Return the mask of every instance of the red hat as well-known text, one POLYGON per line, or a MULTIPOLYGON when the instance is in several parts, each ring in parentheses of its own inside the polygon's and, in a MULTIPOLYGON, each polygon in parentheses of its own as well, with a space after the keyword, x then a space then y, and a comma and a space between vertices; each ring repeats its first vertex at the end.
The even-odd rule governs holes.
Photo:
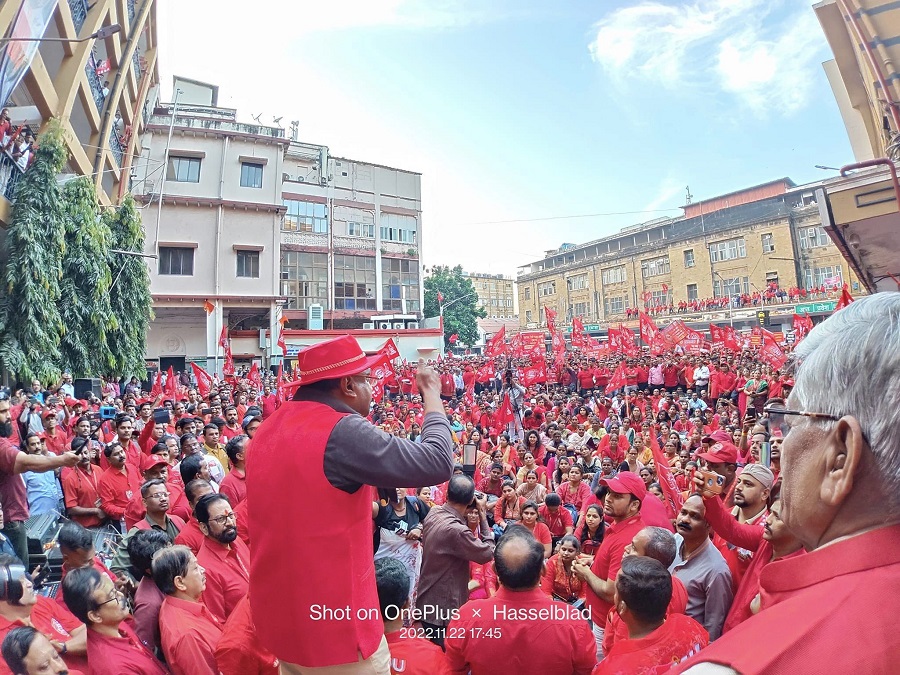
POLYGON ((366 370, 384 358, 381 354, 367 356, 353 336, 346 335, 309 346, 298 353, 295 372, 299 374, 299 379, 287 384, 286 387, 292 389, 326 379, 334 379, 358 374, 366 370))
POLYGON ((714 444, 719 442, 731 443, 731 436, 726 431, 719 429, 709 435, 702 438, 702 442, 707 443, 714 444))
POLYGON ((621 471, 612 478, 600 480, 600 482, 608 487, 613 491, 622 494, 630 494, 641 500, 645 497, 647 493, 646 486, 642 478, 638 474, 628 471, 621 471))
POLYGON ((57 411, 54 410, 49 408, 45 408, 42 415, 43 418, 51 417, 55 417, 57 415, 57 411))
POLYGON ((157 455, 143 455, 141 462, 141 469, 142 473, 161 465, 168 466, 168 463, 157 455))
POLYGON ((709 452, 698 454, 697 457, 711 463, 736 463, 738 456, 738 448, 729 442, 718 442, 709 448, 709 452))
POLYGON ((65 405, 69 407, 72 407, 77 404, 81 402, 71 397, 66 397, 65 400, 65 405))

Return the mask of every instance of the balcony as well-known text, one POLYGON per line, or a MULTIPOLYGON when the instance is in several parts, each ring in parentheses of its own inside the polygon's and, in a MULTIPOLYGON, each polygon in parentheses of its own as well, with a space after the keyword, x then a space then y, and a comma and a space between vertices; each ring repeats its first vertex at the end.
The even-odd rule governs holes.
POLYGON ((85 66, 85 72, 90 86, 92 97, 99 113, 102 113, 105 100, 103 92, 102 82, 96 72, 96 63, 92 54, 85 66))
POLYGON ((0 151, 0 193, 12 204, 14 201, 15 189, 24 172, 16 163, 14 159, 5 151, 0 151))
POLYGON ((79 35, 86 19, 88 9, 87 0, 68 0, 70 11, 75 29, 75 34, 79 35))
MULTIPOLYGON (((237 122, 233 120, 205 117, 199 117, 176 115, 174 121, 174 126, 180 128, 190 128, 237 133, 260 136, 267 136, 275 138, 285 138, 285 130, 281 128, 250 124, 237 122)), ((172 121, 171 115, 154 114, 150 121, 152 125, 168 126, 172 121)))
POLYGON ((119 136, 114 126, 109 137, 109 143, 110 149, 116 161, 117 165, 121 168, 123 165, 124 156, 126 151, 126 146, 119 137, 119 136))

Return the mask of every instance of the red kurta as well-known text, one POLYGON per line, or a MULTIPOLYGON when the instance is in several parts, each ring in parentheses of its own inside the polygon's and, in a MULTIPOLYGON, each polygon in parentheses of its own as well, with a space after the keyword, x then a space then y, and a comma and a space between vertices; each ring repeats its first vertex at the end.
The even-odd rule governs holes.
POLYGON ((159 621, 162 647, 168 666, 174 675, 217 675, 218 671, 214 655, 215 648, 221 637, 221 626, 218 621, 201 602, 192 602, 168 596, 160 608, 159 621))
POLYGON ((211 613, 224 623, 237 604, 247 595, 249 585, 250 551, 246 544, 239 538, 230 544, 230 548, 209 537, 205 537, 197 557, 198 562, 206 571, 207 581, 203 596, 204 603, 211 613))
POLYGON ((252 618, 249 597, 245 597, 236 606, 222 629, 222 636, 215 651, 216 662, 221 675, 279 675, 279 661, 273 654, 261 646, 252 618))
POLYGON ((130 626, 124 623, 119 626, 120 638, 110 638, 88 628, 87 635, 87 656, 92 675, 121 675, 125 673, 145 675, 168 675, 168 671, 142 644, 130 626))
POLYGON ((683 614, 671 614, 661 626, 643 638, 623 640, 615 643, 608 655, 593 671, 593 675, 603 675, 664 672, 685 658, 698 652, 709 644, 709 636, 706 630, 695 620, 683 614))

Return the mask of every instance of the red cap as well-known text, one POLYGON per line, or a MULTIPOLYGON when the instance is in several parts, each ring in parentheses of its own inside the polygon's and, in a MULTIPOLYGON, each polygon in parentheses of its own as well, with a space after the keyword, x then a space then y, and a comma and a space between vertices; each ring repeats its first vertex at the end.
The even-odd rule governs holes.
POLYGON ((326 379, 334 379, 361 373, 384 358, 381 354, 367 356, 353 336, 346 335, 313 345, 299 352, 297 356, 297 364, 295 370, 299 375, 299 379, 285 385, 287 389, 292 389, 326 379))
POLYGON ((65 400, 65 405, 69 407, 72 407, 78 403, 80 403, 79 401, 75 399, 70 397, 66 397, 65 400))
POLYGON ((600 480, 600 482, 608 487, 613 491, 622 494, 630 494, 641 500, 645 497, 647 493, 646 486, 642 478, 638 474, 628 471, 621 471, 612 478, 600 480))
POLYGON ((43 419, 44 418, 50 417, 54 417, 57 415, 57 411, 49 408, 45 408, 42 414, 43 419))
POLYGON ((729 442, 718 442, 709 448, 709 452, 698 454, 697 457, 711 463, 736 463, 738 456, 738 448, 729 442))
POLYGON ((719 442, 731 443, 731 437, 729 433, 720 429, 702 438, 702 442, 707 443, 714 444, 719 442))
POLYGON ((159 457, 158 455, 143 455, 141 462, 141 471, 145 472, 161 465, 168 466, 167 462, 159 457))

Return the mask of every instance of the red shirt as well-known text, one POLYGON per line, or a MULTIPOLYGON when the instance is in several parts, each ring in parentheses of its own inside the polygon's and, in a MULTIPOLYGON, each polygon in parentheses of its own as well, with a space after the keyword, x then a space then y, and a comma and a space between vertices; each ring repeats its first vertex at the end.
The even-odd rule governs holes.
MULTIPOLYGON (((593 573, 603 580, 614 580, 619 570, 624 551, 637 533, 646 526, 645 525, 639 514, 627 520, 609 525, 605 532, 603 541, 595 554, 591 569, 593 573)), ((586 591, 587 604, 591 611, 592 621, 597 625, 605 625, 606 616, 612 605, 595 594, 589 585, 586 591)))
POLYGON ((263 396, 261 400, 262 404, 262 414, 263 420, 275 412, 277 398, 274 393, 267 396, 263 396))
POLYGON ((568 510, 562 506, 559 506, 555 514, 551 513, 546 505, 542 504, 538 509, 539 515, 547 526, 550 531, 552 536, 557 537, 563 536, 567 527, 574 527, 574 523, 571 515, 568 510))
POLYGON ((233 508, 246 498, 246 473, 242 470, 234 468, 225 476, 220 487, 220 493, 227 496, 232 507, 233 508))
POLYGON ((726 665, 745 675, 769 673, 790 673, 794 675, 817 675, 824 672, 895 673, 900 646, 900 633, 878 608, 885 608, 890 598, 900 597, 900 524, 849 537, 801 556, 781 559, 766 566, 760 576, 761 612, 751 617, 717 640, 699 655, 681 666, 676 673, 700 662, 711 662, 726 665), (811 612, 817 617, 840 617, 840 620, 810 620, 811 612), (848 626, 852 640, 848 643, 848 626))
POLYGON ((222 636, 215 650, 215 656, 218 669, 222 675, 279 675, 279 660, 259 643, 252 617, 249 597, 245 596, 236 606, 222 629, 222 636))
MULTIPOLYGON (((629 639, 628 627, 613 607, 607 615, 606 625, 603 642, 603 650, 605 654, 609 654, 613 645, 620 641, 629 639)), ((687 591, 682 581, 676 576, 672 575, 672 595, 666 613, 667 617, 673 614, 685 614, 688 597, 687 591)))
POLYGON ((596 664, 596 646, 592 633, 582 615, 573 607, 550 599, 538 588, 525 591, 512 591, 501 587, 495 596, 481 600, 469 601, 459 609, 458 616, 449 623, 445 640, 446 656, 451 673, 462 675, 470 671, 475 674, 488 673, 539 673, 543 675, 588 675, 596 664))
MULTIPOLYGON (((407 631, 399 630, 385 635, 391 655, 391 675, 450 675, 450 670, 441 648, 424 638, 407 636, 407 631)), ((223 671, 223 675, 229 674, 223 671)))
POLYGON ((227 424, 221 428, 221 441, 226 444, 230 439, 243 434, 243 430, 239 424, 236 425, 236 428, 232 429, 227 424))
MULTIPOLYGON (((0 496, 2 496, 2 507, 5 522, 24 521, 28 519, 29 513, 25 484, 22 478, 15 471, 15 461, 20 451, 7 438, 0 438, 0 496)), ((18 423, 13 420, 12 425, 14 430, 18 423)))
POLYGON ((133 496, 140 493, 141 479, 137 471, 127 462, 124 466, 126 473, 122 473, 121 469, 110 467, 99 478, 98 490, 101 501, 101 507, 108 516, 115 520, 121 520, 124 516, 129 503, 133 496))
POLYGON ((163 601, 160 611, 159 620, 162 645, 167 664, 174 675, 216 675, 218 671, 214 654, 215 648, 222 635, 220 623, 201 602, 192 602, 169 596, 163 601))
POLYGON ((594 669, 593 675, 609 675, 623 673, 653 673, 667 670, 684 659, 698 652, 709 644, 708 632, 695 620, 683 614, 671 614, 659 628, 642 638, 621 640, 615 643, 610 652, 594 669))
POLYGON ((87 659, 90 664, 92 675, 121 675, 125 674, 144 675, 168 675, 168 671, 141 643, 129 625, 122 623, 119 627, 120 638, 107 637, 91 629, 87 629, 87 659))
POLYGON ((188 546, 196 556, 199 552, 202 544, 206 536, 200 531, 198 521, 192 516, 180 531, 175 540, 176 544, 188 546))
MULTIPOLYGON (((99 497, 99 486, 100 470, 92 465, 90 472, 85 471, 78 465, 63 474, 62 481, 66 509, 74 507, 95 508, 99 497)), ((94 527, 100 525, 103 520, 93 515, 89 516, 69 515, 71 519, 85 527, 94 527)))
POLYGON ((70 439, 68 435, 58 424, 55 430, 55 436, 52 436, 46 431, 41 435, 45 442, 47 449, 52 453, 56 455, 60 455, 67 451, 70 439))
POLYGON ((247 595, 249 588, 250 555, 248 546, 239 538, 227 546, 209 537, 205 537, 197 557, 198 563, 206 569, 206 587, 203 593, 203 602, 211 613, 223 623, 243 597, 247 595))
MULTIPOLYGON (((32 607, 31 616, 31 625, 52 640, 65 643, 72 639, 72 632, 83 625, 63 606, 46 597, 38 595, 36 604, 32 607)), ((69 668, 77 668, 83 671, 90 672, 85 655, 65 654, 64 661, 69 668)), ((10 621, 0 616, 0 643, 14 627, 27 625, 22 620, 10 621)), ((0 675, 12 675, 5 660, 0 659, 0 675)))

